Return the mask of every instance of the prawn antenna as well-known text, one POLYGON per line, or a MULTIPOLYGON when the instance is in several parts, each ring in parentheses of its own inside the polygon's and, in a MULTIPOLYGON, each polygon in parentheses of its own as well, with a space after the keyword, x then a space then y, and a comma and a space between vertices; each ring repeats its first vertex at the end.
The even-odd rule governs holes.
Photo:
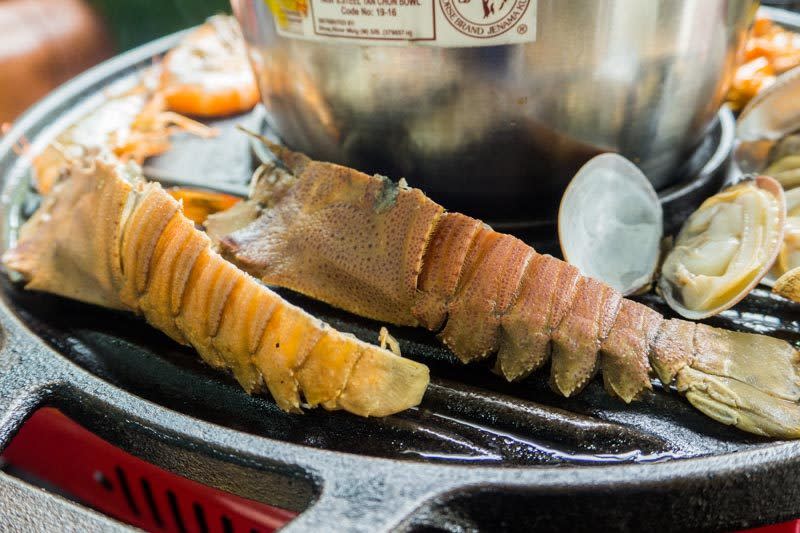
POLYGON ((287 162, 288 158, 292 153, 285 147, 272 141, 264 135, 251 130, 237 123, 236 128, 240 131, 254 139, 259 141, 271 152, 274 157, 274 161, 283 169, 292 172, 293 170, 287 162))

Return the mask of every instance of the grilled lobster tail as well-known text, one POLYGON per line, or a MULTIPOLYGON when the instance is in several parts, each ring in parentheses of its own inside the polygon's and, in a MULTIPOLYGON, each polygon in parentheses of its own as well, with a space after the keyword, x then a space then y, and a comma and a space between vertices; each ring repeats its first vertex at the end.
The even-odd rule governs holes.
POLYGON ((517 238, 496 232, 479 221, 457 213, 448 213, 418 190, 332 164, 318 162, 268 143, 279 161, 254 183, 250 210, 217 214, 207 222, 212 234, 223 234, 219 244, 224 256, 267 283, 287 287, 360 315, 396 324, 422 326, 436 332, 463 363, 485 359, 496 352, 496 368, 509 380, 521 379, 551 360, 551 386, 565 397, 577 393, 601 369, 606 390, 628 403, 651 387, 651 374, 656 374, 665 385, 674 385, 693 405, 712 418, 754 433, 780 437, 800 437, 800 382, 798 354, 789 343, 761 335, 732 332, 680 320, 668 320, 646 306, 624 299, 617 291, 596 280, 581 276, 576 268, 550 256, 539 254, 517 238))
POLYGON ((208 237, 183 215, 181 205, 155 183, 144 182, 134 165, 121 168, 93 160, 90 165, 74 165, 67 179, 57 184, 31 219, 22 228, 18 244, 3 255, 5 266, 22 274, 28 287, 99 305, 142 314, 148 322, 178 342, 193 346, 207 363, 216 368, 229 369, 247 392, 259 391, 266 386, 282 409, 299 413, 302 398, 308 405, 345 410, 364 416, 390 414, 418 404, 428 383, 428 368, 337 331, 290 304, 214 252, 208 237))

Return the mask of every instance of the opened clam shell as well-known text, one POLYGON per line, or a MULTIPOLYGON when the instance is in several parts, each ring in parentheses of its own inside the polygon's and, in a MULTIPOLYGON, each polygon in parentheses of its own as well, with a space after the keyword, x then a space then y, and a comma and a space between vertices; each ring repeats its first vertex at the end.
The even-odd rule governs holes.
MULTIPOLYGON (((797 103, 800 92, 800 67, 797 67, 779 76, 774 84, 766 88, 750 101, 739 116, 737 121, 736 136, 739 142, 734 155, 735 161, 743 173, 761 173, 772 174, 764 170, 770 163, 776 161, 776 144, 787 136, 800 129, 800 107, 797 103)), ((796 186, 800 181, 796 175, 786 175, 786 180, 790 180, 795 184, 786 184, 786 189, 796 186)), ((779 179, 782 184, 785 180, 779 179)))
POLYGON ((762 283, 768 286, 773 287, 777 279, 787 272, 795 268, 800 267, 800 188, 785 191, 786 211, 787 211, 786 218, 783 242, 776 260, 767 276, 762 279, 762 283))
POLYGON ((775 264, 775 266, 782 274, 800 266, 800 189, 793 189, 785 194, 786 200, 787 211, 784 238, 782 246, 775 264))
POLYGON ((607 153, 596 156, 584 165, 573 178, 562 198, 558 216, 558 234, 564 259, 579 268, 584 275, 603 281, 624 294, 630 294, 648 285, 652 280, 658 262, 663 226, 662 208, 656 193, 648 179, 634 164, 618 154, 607 153))
POLYGON ((658 288, 671 308, 686 318, 699 319, 714 315, 735 305, 766 275, 776 258, 783 242, 786 208, 783 190, 777 181, 767 176, 759 176, 755 179, 743 181, 707 199, 687 220, 662 266, 658 288))
POLYGON ((775 83, 760 92, 748 104, 742 111, 737 121, 737 138, 743 141, 754 141, 762 139, 778 140, 797 129, 800 124, 800 107, 795 103, 800 92, 800 67, 796 67, 779 76, 775 83))
POLYGON ((769 165, 761 172, 776 179, 786 191, 800 186, 800 135, 795 134, 785 137, 775 144, 770 151, 769 158, 769 165))

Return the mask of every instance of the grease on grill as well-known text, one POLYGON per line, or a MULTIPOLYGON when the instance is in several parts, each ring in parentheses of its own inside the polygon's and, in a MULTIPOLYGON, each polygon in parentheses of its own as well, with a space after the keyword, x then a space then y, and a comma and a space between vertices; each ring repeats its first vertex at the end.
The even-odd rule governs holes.
MULTIPOLYGON (((561 398, 550 391, 542 374, 512 385, 478 367, 454 366, 451 353, 440 346, 433 335, 414 328, 393 328, 404 355, 429 364, 435 379, 419 408, 382 419, 363 419, 343 413, 309 412, 301 416, 284 414, 268 396, 248 396, 233 382, 196 360, 190 349, 179 346, 135 318, 67 300, 20 290, 3 278, 4 294, 22 319, 58 351, 95 374, 142 397, 179 412, 245 432, 319 448, 412 461, 505 465, 590 465, 658 461, 730 452, 765 442, 707 419, 676 395, 657 390, 637 404, 626 405, 607 396, 596 380, 577 398, 561 398)), ((763 332, 796 341, 800 327, 800 304, 788 310, 766 291, 759 291, 719 317, 714 325, 763 332), (769 311, 778 304, 787 318, 782 321, 769 311)), ((280 294, 332 325, 366 340, 373 340, 379 325, 287 291, 280 294)), ((665 304, 655 297, 648 297, 645 302, 662 310, 665 304)))
MULTIPOLYGON (((554 395, 546 385, 546 371, 513 385, 487 373, 485 368, 456 366, 454 357, 429 333, 419 329, 391 328, 404 355, 430 365, 434 382, 419 408, 384 419, 365 420, 342 413, 311 412, 299 417, 281 412, 269 397, 249 397, 230 378, 226 378, 196 360, 193 351, 179 346, 135 318, 41 294, 21 291, 1 276, 2 295, 19 317, 49 344, 81 367, 139 396, 176 411, 237 430, 299 444, 366 455, 415 461, 504 465, 587 465, 655 461, 719 454, 761 445, 766 441, 708 420, 676 395, 658 390, 635 404, 627 405, 606 395, 597 380, 589 385, 580 396, 567 399, 554 395)), ((796 343, 800 337, 800 305, 790 305, 759 288, 737 306, 708 322, 715 326, 768 334, 796 343)), ((372 343, 381 324, 359 318, 287 291, 279 294, 338 328, 372 343)), ((556 253, 558 244, 541 240, 553 235, 534 228, 529 235, 518 235, 542 253, 556 253)), ((668 315, 670 310, 656 296, 647 296, 643 302, 668 315)), ((249 156, 232 152, 214 155, 224 159, 229 171, 233 162, 249 156)), ((180 155, 178 139, 175 151, 162 157, 162 162, 180 155)), ((238 180, 246 184, 250 170, 238 180)), ((681 214, 680 204, 673 207, 673 212, 681 214)), ((226 182, 237 179, 228 172, 226 182)), ((187 175, 199 174, 185 167, 187 175)), ((22 201, 36 202, 34 195, 22 201)), ((33 203, 24 211, 33 212, 33 203)), ((697 199, 687 198, 688 206, 697 199)))

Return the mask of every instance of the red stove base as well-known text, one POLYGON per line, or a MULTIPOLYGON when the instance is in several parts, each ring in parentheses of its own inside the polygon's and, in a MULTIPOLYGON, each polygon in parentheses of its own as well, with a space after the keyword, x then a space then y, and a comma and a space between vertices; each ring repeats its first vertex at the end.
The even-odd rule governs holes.
POLYGON ((774 525, 751 529, 745 533, 800 533, 800 519, 774 525))
POLYGON ((785 522, 781 524, 776 524, 773 526, 758 527, 753 529, 748 529, 745 533, 800 533, 800 520, 790 520, 789 522, 785 522))
MULTIPOLYGON (((2 455, 3 459, 19 471, 35 478, 86 505, 128 524, 150 531, 183 533, 193 531, 213 533, 256 532, 268 533, 280 528, 295 517, 296 513, 247 499, 197 483, 152 465, 125 452, 93 434, 56 409, 48 407, 38 410, 24 425, 2 455)), ((745 533, 800 533, 800 519, 750 530, 745 533)))
POLYGON ((187 479, 152 465, 125 452, 93 434, 56 409, 48 407, 38 410, 24 425, 3 453, 5 461, 19 471, 57 489, 75 500, 128 524, 150 531, 184 533, 188 531, 231 533, 236 532, 272 532, 289 522, 296 513, 240 497, 187 479))

